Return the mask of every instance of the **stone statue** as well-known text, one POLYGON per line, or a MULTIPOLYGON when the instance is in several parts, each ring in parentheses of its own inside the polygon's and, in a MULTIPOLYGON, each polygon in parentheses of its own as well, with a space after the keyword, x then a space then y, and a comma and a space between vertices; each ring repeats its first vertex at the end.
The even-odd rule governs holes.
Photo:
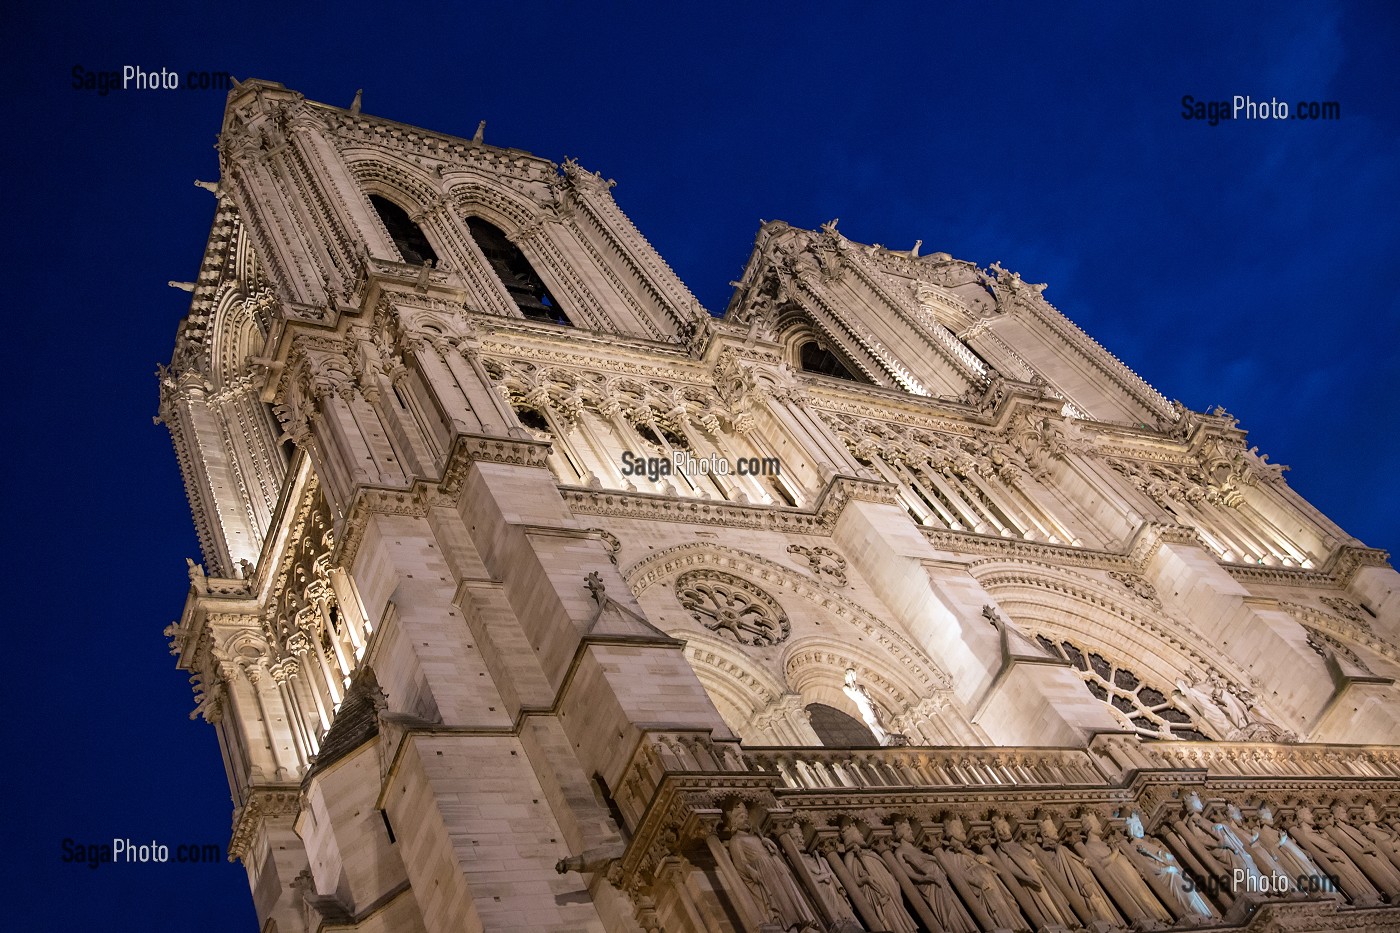
POLYGON ((899 818, 893 823, 894 857, 926 902, 945 933, 977 933, 977 926, 959 900, 945 872, 934 858, 914 845, 912 828, 907 819, 899 818))
POLYGON ((1052 818, 1043 818, 1038 826, 1041 852, 1037 854, 1050 871, 1052 877, 1066 897, 1073 911, 1086 926, 1098 922, 1118 926, 1122 925, 1122 918, 1084 860, 1080 855, 1061 842, 1060 832, 1052 818))
POLYGON ((995 848, 989 845, 983 848, 983 853, 991 858, 994 853, 1003 866, 1003 876, 1013 894, 1020 893, 1017 899, 1036 928, 1052 925, 1071 928, 1079 925, 1072 910, 1047 869, 1031 849, 1039 843, 1039 829, 1032 823, 1022 823, 1019 838, 1014 837, 1009 822, 1003 817, 997 817, 993 823, 996 840, 995 848))
POLYGON ((1073 847, 1131 923, 1141 927, 1172 924, 1173 915, 1164 908, 1128 857, 1105 840, 1103 823, 1093 811, 1085 811, 1081 816, 1082 831, 1077 839, 1072 840, 1073 847))
POLYGON ((1369 803, 1361 807, 1360 820, 1356 825, 1359 831, 1375 844, 1379 851, 1386 855, 1395 867, 1400 868, 1400 839, 1393 830, 1380 826, 1375 808, 1369 803))
POLYGON ((1383 852, 1358 829, 1350 824, 1346 806, 1340 802, 1335 804, 1331 810, 1321 809, 1315 813, 1318 827, 1331 839, 1392 903, 1400 896, 1400 873, 1383 852))
POLYGON ((1330 877, 1335 879, 1345 894, 1358 906, 1372 906, 1380 903, 1380 893, 1353 862, 1349 856, 1315 825, 1314 816, 1309 807, 1299 807, 1294 811, 1289 831, 1308 854, 1313 862, 1330 877))
POLYGON ((1236 725, 1227 712, 1217 703, 1209 689, 1205 687, 1206 681, 1195 677, 1189 682, 1184 679, 1177 679, 1175 694, 1193 715, 1197 722, 1206 726, 1208 731, 1214 734, 1221 740, 1226 740, 1236 730, 1236 725))
POLYGON ((1254 697, 1246 691, 1237 691, 1213 674, 1204 677, 1196 672, 1189 672, 1190 681, 1177 679, 1175 694, 1199 721, 1225 741, 1263 741, 1286 742, 1296 741, 1296 735, 1284 729, 1267 717, 1254 703, 1254 697))
POLYGON ((998 868, 984 855, 967 849, 965 831, 960 820, 952 818, 945 825, 945 845, 941 858, 950 879, 958 890, 963 893, 972 912, 977 915, 984 928, 1026 931, 1030 929, 1010 892, 1002 882, 998 868))
POLYGON ((1289 894, 1294 887, 1292 875, 1269 847, 1265 846, 1260 831, 1261 827, 1257 817, 1246 818, 1234 803, 1226 806, 1226 827, 1240 840, 1268 883, 1267 891, 1277 894, 1289 894))
POLYGON ((1175 857, 1160 840, 1146 835, 1140 816, 1135 812, 1125 820, 1127 838, 1116 841, 1117 849, 1129 859, 1171 913, 1183 924, 1194 925, 1213 922, 1218 916, 1214 909, 1188 877, 1175 857))
POLYGON ((904 908, 901 887, 878 855, 866 846, 859 827, 853 822, 847 822, 841 829, 840 837, 844 847, 842 859, 853 882, 860 887, 860 892, 870 906, 882 928, 893 933, 916 933, 917 927, 904 908))
POLYGON ((881 746, 886 746, 907 744, 907 739, 902 735, 892 732, 886 727, 884 715, 865 687, 857 682, 855 669, 847 669, 845 676, 845 683, 843 690, 857 706, 863 719, 881 746))
POLYGON ((797 851, 816 889, 817 894, 828 913, 832 917, 837 931, 847 928, 860 929, 843 887, 825 860, 806 851, 800 825, 795 822, 789 826, 788 831, 794 842, 797 851))
MULTIPOLYGON (((1274 862, 1294 883, 1294 887, 1305 893, 1328 893, 1332 889, 1325 872, 1311 860, 1286 831, 1281 831, 1276 827, 1271 809, 1266 805, 1261 805, 1256 812, 1245 820, 1246 829, 1253 833, 1255 839, 1254 846, 1268 852, 1274 862)), ((1340 897, 1341 892, 1337 887, 1335 894, 1340 897)))
POLYGON ((727 829, 731 832, 726 846, 736 870, 765 919, 776 924, 784 931, 819 930, 821 926, 775 844, 771 840, 751 832, 747 807, 743 801, 736 801, 725 812, 727 829))
POLYGON ((1219 875, 1230 883, 1230 894, 1235 895, 1244 891, 1265 892, 1270 890, 1258 867, 1241 839, 1226 825, 1205 816, 1203 803, 1195 792, 1187 796, 1181 818, 1174 822, 1174 827, 1186 843, 1191 846, 1207 867, 1217 866, 1219 875))

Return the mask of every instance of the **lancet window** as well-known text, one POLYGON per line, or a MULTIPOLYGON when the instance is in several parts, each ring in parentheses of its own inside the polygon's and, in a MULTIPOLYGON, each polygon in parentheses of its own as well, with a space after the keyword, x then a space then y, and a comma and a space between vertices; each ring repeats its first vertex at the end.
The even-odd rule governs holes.
POLYGON ((815 340, 809 340, 801 345, 798 352, 800 365, 803 371, 854 382, 869 382, 859 375, 832 351, 815 340))
POLYGON ((404 209, 387 198, 372 194, 368 198, 376 211, 405 263, 421 265, 426 262, 434 266, 438 264, 438 257, 421 228, 404 209))
POLYGON ((467 217, 467 225, 473 239, 520 311, 526 318, 572 327, 572 322, 519 248, 498 228, 478 216, 467 217))

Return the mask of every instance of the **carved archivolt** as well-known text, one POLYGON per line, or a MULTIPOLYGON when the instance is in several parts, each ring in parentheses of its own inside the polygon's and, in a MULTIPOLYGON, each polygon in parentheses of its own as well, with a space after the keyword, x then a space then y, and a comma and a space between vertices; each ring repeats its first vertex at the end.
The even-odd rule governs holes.
POLYGON ((695 542, 659 551, 625 569, 624 576, 633 592, 640 598, 654 584, 696 569, 710 568, 724 571, 751 581, 781 595, 790 593, 814 604, 824 613, 852 626, 888 654, 923 696, 951 688, 951 679, 905 635, 864 608, 817 582, 799 575, 796 571, 754 554, 703 542, 695 542))
POLYGON ((775 645, 785 640, 790 632, 790 623, 780 607, 767 593, 739 578, 719 571, 700 570, 685 574, 676 580, 675 586, 678 600, 700 624, 712 631, 731 637, 742 644, 760 647, 775 645))
POLYGON ((709 694, 731 707, 739 719, 730 725, 738 728, 789 690, 786 684, 725 636, 687 632, 685 636, 685 655, 709 694))
POLYGON ((1159 683, 1170 683, 1195 668, 1236 683, 1248 681, 1247 671, 1221 668, 1221 657, 1209 651, 1208 641, 1180 618, 1160 618, 1161 613, 1122 601, 1121 591, 1088 577, 1053 565, 1030 561, 983 560, 972 563, 968 570, 1013 618, 1031 628, 1064 634, 1080 642, 1111 643, 1140 661, 1141 673, 1159 683))
POLYGON ((784 657, 784 671, 791 689, 802 694, 809 701, 824 702, 837 708, 851 708, 841 689, 846 670, 855 670, 860 683, 872 690, 880 704, 899 715, 926 699, 895 670, 889 670, 887 660, 846 641, 831 638, 809 637, 795 642, 784 657))

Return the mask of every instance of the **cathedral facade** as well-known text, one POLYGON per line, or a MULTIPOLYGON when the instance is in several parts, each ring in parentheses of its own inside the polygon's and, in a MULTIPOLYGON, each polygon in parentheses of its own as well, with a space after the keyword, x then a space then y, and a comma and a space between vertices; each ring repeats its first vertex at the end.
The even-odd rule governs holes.
POLYGON ((723 316, 710 315, 621 211, 600 174, 526 154, 309 101, 276 83, 249 81, 230 93, 222 129, 214 224, 171 364, 160 372, 160 417, 174 440, 201 545, 183 617, 166 631, 222 752, 232 799, 231 855, 244 864, 263 933, 343 930, 706 933, 1130 930, 1202 927, 1261 930, 1400 929, 1400 576, 1296 493, 1225 412, 1197 413, 1164 398, 1009 269, 850 242, 833 222, 815 231, 766 222, 723 316))

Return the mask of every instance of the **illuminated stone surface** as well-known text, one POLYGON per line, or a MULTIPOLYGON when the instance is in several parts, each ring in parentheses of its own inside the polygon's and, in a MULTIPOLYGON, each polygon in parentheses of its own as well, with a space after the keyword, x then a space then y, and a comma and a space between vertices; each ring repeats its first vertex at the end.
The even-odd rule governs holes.
POLYGON ((264 931, 747 931, 1025 927, 1052 917, 1097 929, 1201 921, 1280 930, 1400 928, 1385 900, 1400 891, 1400 732, 1397 574, 1300 498, 1223 411, 1196 414, 1166 400, 1007 269, 850 243, 832 223, 815 232, 766 223, 724 317, 710 316, 614 204, 611 182, 581 168, 315 103, 275 84, 249 81, 231 93, 223 129, 216 221, 160 396, 203 545, 183 618, 167 632, 226 761, 234 808, 232 851, 244 863, 264 931), (1285 898, 1214 883, 1240 865, 1262 878, 1275 866, 1336 876, 1340 889, 1285 898), (881 736, 885 747, 825 748, 810 720, 814 703, 825 735, 881 736))

